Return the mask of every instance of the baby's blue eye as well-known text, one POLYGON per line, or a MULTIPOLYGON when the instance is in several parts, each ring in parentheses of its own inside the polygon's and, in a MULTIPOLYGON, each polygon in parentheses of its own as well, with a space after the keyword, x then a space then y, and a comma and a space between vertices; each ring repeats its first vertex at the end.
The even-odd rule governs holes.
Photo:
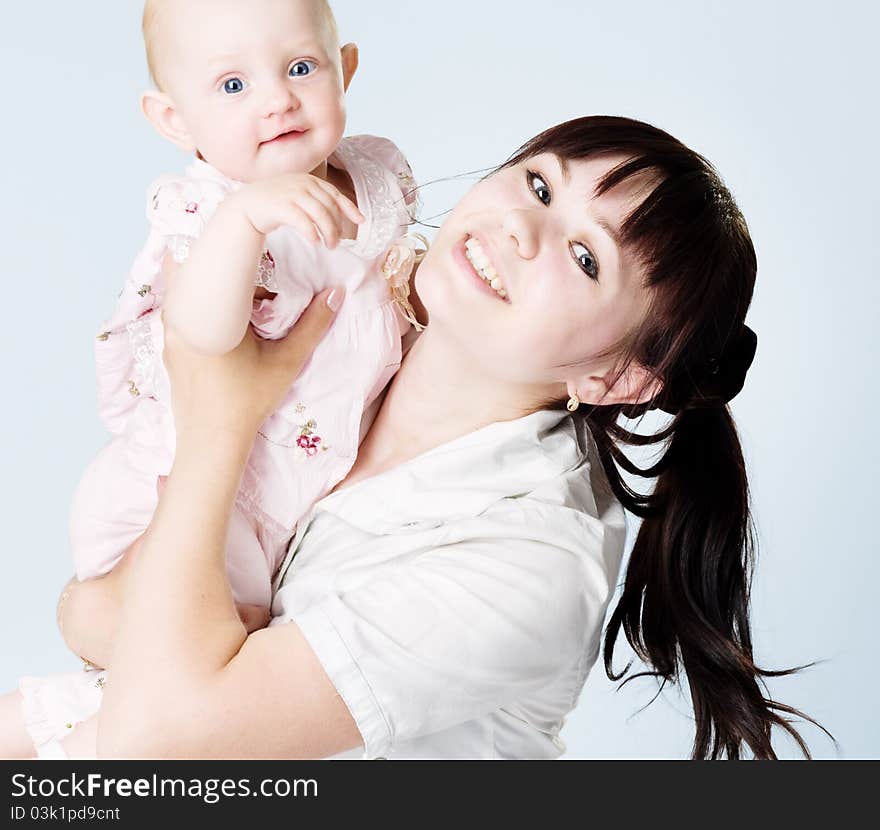
POLYGON ((245 89, 244 82, 239 78, 231 78, 224 82, 223 88, 226 93, 233 95, 241 93, 245 89))
POLYGON ((299 60, 292 64, 289 70, 289 77, 305 77, 313 73, 317 68, 316 62, 309 60, 299 60))

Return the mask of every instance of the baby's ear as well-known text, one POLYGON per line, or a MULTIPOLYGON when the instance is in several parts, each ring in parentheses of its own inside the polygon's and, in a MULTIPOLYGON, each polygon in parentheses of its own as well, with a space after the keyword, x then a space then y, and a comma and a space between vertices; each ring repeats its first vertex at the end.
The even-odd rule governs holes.
POLYGON ((359 51, 357 45, 353 43, 348 43, 341 48, 341 62, 343 74, 344 90, 347 91, 353 77, 357 70, 359 62, 359 51))
POLYGON ((142 112, 161 136, 168 140, 188 153, 194 152, 196 148, 192 136, 170 97, 164 93, 154 90, 148 90, 142 94, 140 103, 142 112))

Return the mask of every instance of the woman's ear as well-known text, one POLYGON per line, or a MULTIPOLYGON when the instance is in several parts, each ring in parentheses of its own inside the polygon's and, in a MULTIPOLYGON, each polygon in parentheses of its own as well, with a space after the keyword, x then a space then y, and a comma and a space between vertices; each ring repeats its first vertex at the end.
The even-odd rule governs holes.
POLYGON ((344 90, 347 91, 353 77, 357 70, 359 62, 359 53, 357 45, 353 43, 348 43, 341 48, 341 62, 343 74, 344 90))
POLYGON ((170 97, 164 93, 152 89, 143 93, 141 97, 141 109, 143 113, 160 135, 188 153, 194 152, 196 148, 194 141, 181 116, 170 97))
POLYGON ((633 361, 615 382, 616 370, 612 369, 604 375, 589 375, 568 383, 568 395, 576 394, 581 403, 604 405, 643 403, 656 397, 663 388, 662 380, 641 365, 633 361))

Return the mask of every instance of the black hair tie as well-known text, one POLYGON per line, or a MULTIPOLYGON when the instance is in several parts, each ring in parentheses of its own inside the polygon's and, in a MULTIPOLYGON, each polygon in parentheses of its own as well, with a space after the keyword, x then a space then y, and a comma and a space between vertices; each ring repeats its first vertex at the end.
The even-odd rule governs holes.
POLYGON ((744 324, 739 337, 731 343, 721 357, 710 359, 709 373, 710 381, 712 397, 717 398, 719 403, 727 404, 742 390, 747 373, 755 357, 757 345, 757 334, 744 324))
POLYGON ((666 396, 668 403, 657 407, 673 416, 684 410, 701 409, 726 405, 742 390, 747 373, 755 357, 757 345, 757 336, 754 331, 744 324, 738 337, 728 342, 723 352, 708 359, 702 366, 702 371, 697 370, 681 379, 681 387, 670 388, 666 396), (676 402, 683 399, 688 402, 684 405, 680 405, 676 402))

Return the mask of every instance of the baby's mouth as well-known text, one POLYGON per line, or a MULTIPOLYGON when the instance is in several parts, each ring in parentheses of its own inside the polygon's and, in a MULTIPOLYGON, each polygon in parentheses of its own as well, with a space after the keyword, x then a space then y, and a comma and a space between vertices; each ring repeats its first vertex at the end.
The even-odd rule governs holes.
POLYGON ((261 146, 277 142, 279 143, 293 141, 305 134, 306 130, 291 129, 278 134, 274 138, 261 142, 261 146))

